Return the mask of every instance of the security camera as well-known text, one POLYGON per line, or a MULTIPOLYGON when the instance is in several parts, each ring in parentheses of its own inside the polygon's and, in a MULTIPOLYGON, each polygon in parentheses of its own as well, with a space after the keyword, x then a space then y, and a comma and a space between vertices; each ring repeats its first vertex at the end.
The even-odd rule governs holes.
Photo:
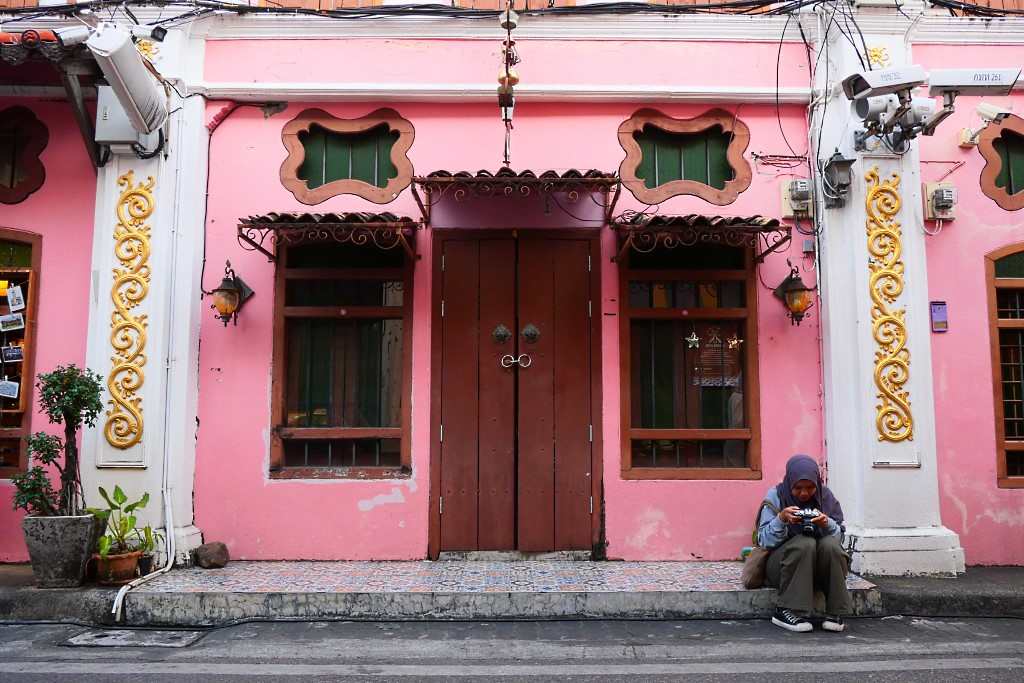
POLYGON ((1009 94, 1020 74, 1021 70, 1016 67, 1006 69, 940 69, 931 71, 929 79, 929 95, 933 96, 954 93, 958 95, 1005 95, 1009 94))
POLYGON ((889 112, 894 111, 899 108, 899 101, 895 94, 875 97, 869 97, 853 100, 851 107, 856 116, 867 124, 880 123, 882 118, 889 112))
POLYGON ((855 100, 886 95, 901 94, 908 97, 911 89, 921 85, 928 80, 928 76, 922 67, 915 65, 901 67, 875 70, 861 73, 856 73, 843 80, 842 84, 843 90, 848 99, 855 100))
POLYGON ((56 30, 55 34, 60 44, 66 48, 80 44, 86 41, 91 34, 91 30, 88 26, 82 25, 78 25, 56 30))
POLYGON ((999 123, 1013 113, 1010 109, 983 101, 976 106, 976 113, 985 121, 999 123))
POLYGON ((150 133, 160 128, 168 118, 167 99, 166 93, 146 65, 136 48, 129 32, 111 23, 101 23, 95 32, 86 42, 103 74, 126 113, 133 127, 141 133, 150 133))

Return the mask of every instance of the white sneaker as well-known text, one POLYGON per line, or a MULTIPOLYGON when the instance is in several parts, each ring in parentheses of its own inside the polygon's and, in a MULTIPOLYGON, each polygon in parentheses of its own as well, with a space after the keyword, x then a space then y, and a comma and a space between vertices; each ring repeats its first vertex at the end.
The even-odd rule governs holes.
POLYGON ((845 624, 842 618, 838 616, 826 616, 821 626, 822 630, 833 632, 841 632, 845 630, 845 624))
POLYGON ((790 610, 785 608, 777 608, 775 613, 771 620, 773 624, 793 632, 808 632, 813 629, 812 624, 807 620, 799 616, 790 610))

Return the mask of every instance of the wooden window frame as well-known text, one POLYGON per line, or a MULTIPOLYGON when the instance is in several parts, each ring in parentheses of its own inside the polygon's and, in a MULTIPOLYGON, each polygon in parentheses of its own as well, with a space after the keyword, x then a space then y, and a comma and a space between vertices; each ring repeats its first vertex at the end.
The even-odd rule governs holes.
POLYGON ((23 170, 25 177, 22 181, 11 188, 0 186, 0 204, 16 204, 22 202, 41 187, 45 181, 45 168, 41 160, 41 154, 48 144, 49 138, 48 129, 34 114, 30 109, 22 106, 14 106, 0 111, 0 132, 11 131, 18 137, 28 138, 29 142, 25 147, 16 162, 23 170))
POLYGON ((342 268, 288 268, 288 246, 279 245, 275 282, 273 338, 272 402, 271 417, 273 425, 271 443, 269 475, 271 479, 384 479, 407 478, 411 477, 411 421, 413 278, 414 260, 406 256, 402 268, 368 268, 364 269, 342 268), (373 428, 319 427, 291 428, 286 426, 286 391, 287 343, 285 323, 289 317, 345 320, 356 319, 402 319, 402 401, 399 427, 373 428), (399 467, 286 467, 284 463, 284 439, 295 438, 349 439, 368 438, 401 438, 399 467), (286 306, 286 285, 290 279, 388 279, 401 280, 403 284, 403 301, 401 307, 339 306, 286 306))
POLYGON ((1017 253, 1024 252, 1024 241, 999 249, 986 255, 985 260, 987 299, 988 297, 990 343, 993 373, 992 382, 995 413, 995 425, 997 468, 997 484, 999 488, 1024 488, 1024 476, 1007 476, 1007 451, 1024 451, 1024 441, 1006 441, 1001 376, 1001 364, 999 338, 999 329, 1024 329, 1024 320, 998 319, 997 290, 1001 288, 1014 289, 1024 289, 1024 278, 998 278, 995 274, 995 262, 1002 258, 1017 253))
POLYGON ((1016 134, 1024 138, 1024 118, 1012 115, 998 123, 992 122, 983 130, 978 139, 978 150, 985 160, 986 164, 981 173, 979 181, 982 193, 993 200, 1001 208, 1008 211, 1016 211, 1024 208, 1024 190, 1011 195, 1006 188, 997 187, 996 182, 1002 168, 1002 160, 994 145, 995 140, 1001 136, 1005 130, 1016 134))
POLYGON ((26 298, 24 346, 24 353, 19 401, 22 418, 20 427, 0 428, 0 438, 20 438, 20 449, 19 462, 16 467, 0 467, 0 479, 8 479, 14 474, 26 471, 28 464, 27 444, 25 438, 30 434, 35 376, 34 358, 37 341, 38 303, 39 297, 42 238, 39 234, 0 226, 0 241, 18 242, 29 245, 32 249, 31 272, 29 276, 29 292, 26 298))
POLYGON ((627 258, 620 269, 620 385, 621 407, 621 477, 628 480, 757 480, 762 479, 759 398, 757 324, 757 283, 752 249, 744 249, 744 269, 696 270, 691 269, 649 270, 634 270, 629 268, 627 258), (632 428, 631 323, 634 319, 702 321, 727 319, 744 321, 744 409, 749 427, 741 429, 636 429, 632 428), (632 440, 645 439, 709 440, 738 439, 747 441, 747 468, 726 468, 632 467, 632 440), (636 280, 705 282, 710 281, 743 281, 746 303, 745 308, 635 309, 630 306, 629 283, 636 280))
POLYGON ((378 204, 385 204, 394 200, 412 181, 414 170, 407 153, 414 142, 415 133, 411 122, 400 116, 397 111, 389 108, 381 108, 363 117, 355 119, 340 119, 321 109, 306 109, 282 128, 282 141, 289 154, 280 167, 280 180, 283 185, 300 203, 314 205, 341 194, 352 194, 378 204), (399 135, 391 150, 391 161, 397 171, 397 175, 389 180, 383 188, 357 179, 345 179, 332 181, 312 189, 308 188, 307 181, 297 176, 305 158, 305 149, 299 135, 309 131, 315 124, 332 133, 347 134, 363 133, 384 124, 399 135))
POLYGON ((638 111, 618 127, 618 140, 626 155, 619 168, 619 174, 622 184, 640 201, 651 205, 658 204, 674 196, 695 195, 714 205, 727 205, 733 203, 743 191, 749 188, 752 180, 752 170, 743 155, 750 142, 750 132, 748 127, 732 113, 719 109, 713 109, 697 117, 688 119, 678 119, 670 117, 657 110, 644 108, 638 111), (642 150, 635 138, 636 133, 643 131, 646 126, 653 126, 667 133, 684 134, 701 133, 717 126, 731 138, 726 151, 726 158, 734 174, 733 179, 726 181, 724 188, 719 189, 694 180, 678 180, 664 183, 654 188, 647 188, 643 179, 638 178, 637 171, 642 160, 642 150))

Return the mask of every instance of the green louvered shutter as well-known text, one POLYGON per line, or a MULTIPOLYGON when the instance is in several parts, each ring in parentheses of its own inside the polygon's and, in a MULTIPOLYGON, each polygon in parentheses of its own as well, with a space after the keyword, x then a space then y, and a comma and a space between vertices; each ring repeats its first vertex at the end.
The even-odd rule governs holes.
POLYGON ((1013 195, 1024 190, 1024 137, 1011 133, 1005 132, 993 141, 993 145, 999 155, 1001 162, 1000 171, 995 182, 996 186, 1005 189, 1009 195, 1013 195))
POLYGON ((637 177, 643 180, 646 188, 654 188, 669 182, 680 180, 690 180, 723 190, 726 182, 734 178, 734 173, 727 159, 728 137, 719 126, 697 133, 671 133, 650 125, 634 135, 641 150, 641 160, 637 169, 637 177))
POLYGON ((400 134, 384 124, 360 133, 335 133, 315 124, 299 136, 305 151, 304 160, 297 173, 299 179, 306 180, 308 188, 313 189, 337 180, 359 180, 378 187, 384 187, 389 180, 397 176, 397 170, 391 160, 391 151, 400 134))

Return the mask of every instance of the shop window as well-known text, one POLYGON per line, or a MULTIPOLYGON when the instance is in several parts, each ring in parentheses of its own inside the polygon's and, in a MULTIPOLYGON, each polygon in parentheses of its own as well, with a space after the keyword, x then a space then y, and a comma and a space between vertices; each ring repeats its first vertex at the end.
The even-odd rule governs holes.
POLYGON ((414 137, 412 125, 391 109, 382 109, 360 119, 338 119, 318 108, 305 111, 284 126, 282 136, 288 155, 281 167, 281 183, 301 202, 312 205, 341 194, 353 194, 377 203, 389 203, 411 183, 413 170, 407 154, 414 137))
POLYGON ((29 434, 34 371, 35 319, 41 238, 35 234, 0 228, 0 478, 6 478, 26 468, 27 461, 24 438, 29 434))
POLYGON ((752 175, 750 166, 742 156, 751 138, 747 126, 734 115, 722 110, 713 110, 693 119, 674 119, 652 109, 643 109, 621 124, 618 133, 619 141, 627 155, 618 169, 623 183, 639 201, 655 205, 673 196, 694 195, 714 204, 721 205, 732 203, 750 184, 752 175))
POLYGON ((274 375, 276 428, 271 462, 272 476, 292 478, 400 476, 408 471, 408 394, 410 390, 410 268, 403 250, 379 250, 353 245, 308 244, 285 247, 279 251, 274 375))
POLYGON ((9 204, 19 203, 41 187, 45 179, 45 170, 39 156, 48 143, 48 130, 26 107, 12 107, 0 112, 0 203, 9 204))
POLYGON ((980 178, 981 191, 1005 210, 1018 210, 1024 208, 1024 119, 1017 116, 1010 116, 1000 122, 992 122, 979 134, 978 149, 986 162, 980 178))
POLYGON ((755 283, 752 277, 752 257, 747 249, 708 245, 630 254, 620 273, 622 288, 621 340, 623 412, 623 477, 661 479, 760 479, 757 396, 755 283))
POLYGON ((1018 244, 988 255, 986 263, 990 306, 990 333, 992 348, 997 444, 997 464, 998 484, 1003 487, 1024 487, 1024 244, 1018 244))

